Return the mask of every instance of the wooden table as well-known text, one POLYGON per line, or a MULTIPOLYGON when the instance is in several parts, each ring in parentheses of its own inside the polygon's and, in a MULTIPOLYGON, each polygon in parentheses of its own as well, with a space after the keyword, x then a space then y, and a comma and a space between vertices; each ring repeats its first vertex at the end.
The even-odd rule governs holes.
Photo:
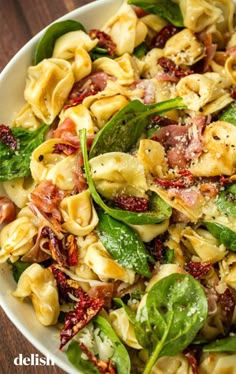
MULTIPOLYGON (((42 0, 38 1, 34 0, 0 0, 0 72, 8 62, 14 55, 29 39, 43 28, 56 19, 74 9, 91 2, 91 0, 42 0)), ((0 374, 9 374, 13 373, 20 374, 50 374, 62 374, 65 372, 55 366, 15 366, 13 361, 21 352, 24 358, 36 353, 42 356, 23 336, 14 326, 9 320, 2 309, 0 307, 0 374)))

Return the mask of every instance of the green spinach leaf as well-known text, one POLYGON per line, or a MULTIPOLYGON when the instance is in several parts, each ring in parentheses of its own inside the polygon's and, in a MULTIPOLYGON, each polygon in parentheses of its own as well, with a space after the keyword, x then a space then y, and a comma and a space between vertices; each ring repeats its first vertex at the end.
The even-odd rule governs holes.
POLYGON ((148 261, 149 256, 143 243, 136 232, 131 228, 125 224, 113 218, 109 215, 100 211, 98 214, 99 218, 99 222, 96 228, 100 239, 106 249, 111 256, 120 264, 126 268, 133 270, 137 273, 143 275, 147 277, 151 277, 148 261))
POLYGON ((141 58, 147 54, 148 50, 147 44, 144 42, 143 42, 137 46, 134 50, 133 53, 136 57, 140 59, 141 58))
POLYGON ((82 373, 100 374, 100 372, 93 364, 90 360, 88 360, 84 359, 82 355, 82 351, 77 341, 72 340, 67 349, 66 353, 69 361, 82 373))
POLYGON ((114 350, 114 352, 110 359, 115 363, 117 374, 129 374, 131 365, 129 355, 125 347, 121 342, 117 336, 115 332, 108 321, 104 318, 99 315, 95 317, 94 322, 95 327, 97 327, 101 330, 105 337, 108 337, 113 344, 114 350))
POLYGON ((216 206, 218 207, 219 211, 226 214, 230 216, 236 217, 236 183, 226 188, 226 190, 220 193, 218 198, 216 202, 216 206))
POLYGON ((83 30, 81 31, 86 31, 83 25, 77 21, 73 20, 65 20, 67 21, 62 21, 54 23, 50 26, 47 29, 41 38, 36 46, 35 52, 34 55, 34 65, 38 64, 41 61, 46 58, 50 58, 52 56, 55 43, 58 38, 64 34, 72 31, 83 30))
POLYGON ((103 57, 107 57, 112 59, 116 57, 117 56, 110 56, 107 50, 107 49, 99 47, 95 47, 89 52, 90 58, 91 56, 92 61, 94 61, 99 58, 103 57))
POLYGON ((128 152, 137 142, 141 136, 146 130, 150 122, 150 119, 156 115, 160 115, 170 110, 184 108, 184 104, 181 97, 149 105, 144 104, 138 100, 132 101, 115 115, 111 119, 98 133, 92 144, 90 151, 89 158, 92 158, 100 154, 119 151, 122 152, 128 152))
POLYGON ((231 123, 231 124, 236 125, 236 102, 233 102, 222 114, 219 119, 219 120, 231 123))
POLYGON ((208 344, 203 347, 203 352, 225 352, 236 351, 236 336, 231 336, 227 338, 219 339, 215 340, 215 341, 208 344))
POLYGON ((220 244, 224 244, 226 248, 227 248, 233 251, 236 251, 236 232, 235 232, 226 226, 217 222, 206 222, 205 220, 204 224, 207 228, 210 233, 217 239, 219 240, 220 244))
POLYGON ((171 207, 166 203, 158 196, 156 196, 151 204, 155 210, 148 212, 142 213, 138 213, 130 211, 126 211, 119 209, 113 208, 106 205, 100 196, 97 192, 94 184, 92 178, 88 158, 87 152, 86 137, 86 129, 81 129, 79 135, 80 135, 81 149, 83 155, 84 163, 84 167, 86 175, 87 181, 93 200, 108 214, 114 218, 120 221, 131 224, 138 225, 145 224, 158 223, 170 217, 172 213, 171 207))
MULTIPOLYGON (((116 370, 117 374, 129 374, 131 365, 129 355, 126 349, 119 339, 108 321, 104 317, 98 316, 93 319, 94 328, 99 328, 101 340, 103 340, 107 338, 111 341, 114 351, 111 357, 109 357, 115 365, 116 370)), ((81 349, 78 342, 73 340, 69 345, 66 353, 69 360, 77 369, 84 373, 99 374, 100 372, 92 363, 92 362, 83 358, 81 349)))
POLYGON ((163 18, 164 18, 174 25, 178 27, 183 27, 184 25, 183 17, 180 9, 179 5, 172 1, 171 0, 167 2, 166 0, 128 0, 128 4, 131 4, 140 7, 149 12, 158 15, 163 18))
POLYGON ((137 312, 137 321, 135 325, 135 330, 138 341, 149 352, 150 356, 143 374, 148 374, 159 357, 166 356, 173 356, 184 350, 193 340, 206 321, 208 310, 208 306, 207 299, 201 286, 193 277, 187 274, 172 274, 156 282, 147 294, 145 305, 137 312))
POLYGON ((7 145, 0 141, 0 160, 1 164, 0 173, 0 181, 5 181, 20 177, 30 176, 30 158, 32 153, 35 148, 43 142, 45 135, 48 130, 49 126, 45 124, 33 131, 31 131, 21 128, 15 127, 11 128, 13 135, 17 139, 18 145, 18 149, 14 150, 10 149, 7 145))
POLYGON ((28 262, 23 262, 19 260, 13 263, 12 264, 9 260, 9 264, 10 264, 12 269, 13 277, 16 283, 18 283, 19 279, 21 275, 24 271, 27 268, 31 265, 33 264, 28 262))

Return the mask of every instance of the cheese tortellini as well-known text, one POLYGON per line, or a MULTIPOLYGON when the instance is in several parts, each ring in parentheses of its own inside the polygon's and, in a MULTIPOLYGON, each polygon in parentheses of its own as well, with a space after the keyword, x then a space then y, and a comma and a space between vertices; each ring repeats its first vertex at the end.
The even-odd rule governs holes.
POLYGON ((84 236, 90 233, 94 229, 98 222, 98 217, 95 209, 91 200, 90 194, 89 190, 85 190, 79 194, 68 197, 65 197, 62 201, 60 206, 64 222, 62 225, 63 229, 75 235, 84 236))
POLYGON ((56 281, 53 276, 51 271, 49 269, 45 269, 38 264, 31 264, 22 274, 20 278, 16 289, 13 293, 14 296, 23 299, 28 296, 31 298, 36 315, 41 324, 46 326, 53 325, 57 322, 60 310, 59 302, 58 289, 57 291, 56 281))
POLYGON ((57 58, 53 58, 49 59, 45 59, 35 66, 31 66, 28 70, 28 77, 24 94, 26 100, 30 104, 35 115, 45 123, 51 124, 62 108, 73 85, 74 81, 74 76, 72 70, 71 64, 65 60, 57 58))
POLYGON ((31 173, 36 183, 38 183, 44 180, 51 180, 55 185, 64 190, 72 190, 75 186, 75 175, 77 168, 77 160, 78 156, 76 153, 69 156, 65 156, 64 154, 58 154, 54 152, 54 150, 57 144, 71 144, 62 141, 59 139, 49 139, 43 143, 35 149, 32 155, 30 167, 31 169, 31 173))
POLYGON ((5 262, 8 258, 12 262, 18 261, 18 258, 28 252, 34 244, 34 238, 37 234, 37 229, 35 225, 31 222, 30 218, 26 217, 20 217, 8 224, 1 230, 0 235, 0 263, 5 262))
POLYGON ((97 190, 101 193, 101 195, 109 199, 113 199, 117 195, 121 194, 135 196, 144 197, 147 189, 147 184, 144 169, 141 163, 134 157, 128 154, 120 152, 109 152, 90 159, 91 174, 97 190))

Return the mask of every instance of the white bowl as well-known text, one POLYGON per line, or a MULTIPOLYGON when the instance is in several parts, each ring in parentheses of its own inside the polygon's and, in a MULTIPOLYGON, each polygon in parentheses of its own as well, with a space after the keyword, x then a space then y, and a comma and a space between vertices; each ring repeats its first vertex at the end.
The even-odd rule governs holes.
MULTIPOLYGON (((66 354, 59 350, 59 331, 54 327, 43 327, 36 319, 31 303, 24 302, 22 303, 17 299, 11 296, 11 292, 17 287, 7 266, 4 264, 0 266, 0 281, 1 285, 0 292, 0 304, 3 309, 9 318, 19 330, 44 356, 48 356, 54 360, 55 364, 70 374, 77 374, 80 372, 71 365, 67 359, 66 354)), ((0 103, 1 123, 10 124, 16 113, 20 110, 24 103, 23 93, 25 85, 27 67, 32 64, 32 59, 35 45, 45 30, 43 30, 29 41, 15 56, 4 69, 0 75, 0 103)), ((101 27, 106 21, 110 17, 117 11, 124 0, 98 0, 71 12, 60 18, 59 21, 64 20, 73 19, 81 22, 87 30, 101 27)))

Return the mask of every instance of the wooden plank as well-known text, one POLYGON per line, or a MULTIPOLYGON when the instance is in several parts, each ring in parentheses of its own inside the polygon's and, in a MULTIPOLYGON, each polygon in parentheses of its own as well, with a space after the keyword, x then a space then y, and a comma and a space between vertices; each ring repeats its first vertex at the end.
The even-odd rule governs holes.
POLYGON ((29 28, 33 36, 34 35, 50 23, 54 21, 58 18, 71 11, 81 6, 91 2, 90 0, 60 0, 62 1, 54 0, 46 1, 24 0, 18 0, 19 4, 27 22, 29 28))
POLYGON ((23 14, 19 8, 17 2, 13 0, 0 0, 0 46, 1 50, 0 57, 0 72, 6 64, 15 54, 31 37, 31 33, 26 22, 23 14))

